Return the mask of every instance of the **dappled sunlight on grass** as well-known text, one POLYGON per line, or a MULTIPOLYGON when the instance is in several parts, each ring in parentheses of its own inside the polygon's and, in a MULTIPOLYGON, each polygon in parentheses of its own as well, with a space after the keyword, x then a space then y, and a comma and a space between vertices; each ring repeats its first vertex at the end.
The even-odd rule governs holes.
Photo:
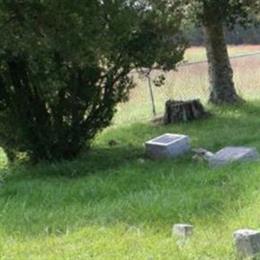
POLYGON ((260 149, 260 116, 260 102, 252 102, 239 107, 212 108, 213 115, 208 119, 170 126, 157 126, 142 123, 108 129, 96 139, 93 149, 76 161, 32 166, 21 166, 11 169, 0 192, 0 256, 4 259, 73 259, 77 258, 84 259, 92 258, 99 259, 146 259, 150 257, 162 259, 200 259, 205 256, 211 259, 234 259, 232 244, 232 232, 236 229, 246 227, 259 228, 260 204, 260 163, 237 164, 218 169, 210 169, 206 164, 192 161, 190 154, 176 160, 152 161, 145 157, 143 144, 146 140, 166 132, 181 133, 191 135, 193 147, 202 147, 215 151, 227 145, 252 145, 260 149), (186 222, 196 225, 194 237, 185 245, 181 246, 170 236, 173 223, 186 222), (118 143, 111 148, 109 143, 111 139, 118 143))

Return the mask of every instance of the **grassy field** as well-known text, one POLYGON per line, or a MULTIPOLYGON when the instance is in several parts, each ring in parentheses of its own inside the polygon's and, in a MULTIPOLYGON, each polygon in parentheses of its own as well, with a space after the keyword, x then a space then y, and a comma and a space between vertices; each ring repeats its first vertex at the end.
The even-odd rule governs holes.
MULTIPOLYGON (((217 169, 209 169, 206 164, 192 161, 190 154, 178 160, 152 161, 145 158, 143 143, 150 138, 166 132, 182 133, 190 135, 193 147, 202 147, 215 151, 227 145, 241 145, 256 146, 260 152, 260 101, 251 101, 241 107, 233 108, 212 109, 213 116, 206 120, 171 126, 154 126, 146 122, 122 125, 124 121, 105 131, 94 141, 93 150, 75 161, 49 165, 44 164, 32 167, 18 165, 10 169, 6 166, 4 155, 0 159, 2 167, 1 172, 2 180, 0 190, 0 259, 143 259, 174 259, 178 260, 209 259, 235 259, 232 240, 232 232, 241 228, 260 228, 260 163, 239 164, 217 169), (194 236, 184 246, 171 236, 172 224, 187 221, 195 226, 194 236), (108 146, 109 140, 116 140, 118 144, 112 147, 108 146)), ((257 82, 256 75, 249 83, 257 82)), ((141 112, 136 119, 141 119, 141 112)), ((123 113, 123 109, 118 113, 123 113)))
MULTIPOLYGON (((164 86, 159 88, 154 87, 155 102, 158 114, 163 113, 165 101, 169 99, 169 98, 185 100, 195 98, 199 98, 206 104, 209 95, 207 66, 206 62, 201 64, 196 64, 179 68, 176 72, 172 71, 166 74, 166 81, 164 86)), ((119 111, 115 119, 115 124, 139 122, 152 118, 152 111, 147 80, 135 74, 135 79, 137 86, 132 92, 130 102, 118 106, 119 111)), ((259 78, 260 72, 260 55, 233 59, 232 63, 234 71, 234 79, 238 93, 246 99, 251 100, 260 99, 260 82, 259 78)), ((193 62, 206 60, 206 56, 205 49, 201 47, 192 47, 186 52, 185 59, 188 62, 193 62)), ((243 54, 248 54, 260 52, 260 46, 253 46, 248 45, 244 46, 229 46, 229 53, 231 57, 243 54)), ((152 79, 161 74, 161 72, 156 72, 152 74, 152 79)))
MULTIPOLYGON (((256 45, 242 45, 238 46, 230 46, 229 45, 228 50, 230 57, 234 57, 239 55, 243 55, 255 53, 260 52, 260 46, 256 45)), ((188 62, 195 62, 202 61, 206 60, 206 52, 205 48, 201 47, 192 47, 188 49, 185 54, 184 60, 188 62)))

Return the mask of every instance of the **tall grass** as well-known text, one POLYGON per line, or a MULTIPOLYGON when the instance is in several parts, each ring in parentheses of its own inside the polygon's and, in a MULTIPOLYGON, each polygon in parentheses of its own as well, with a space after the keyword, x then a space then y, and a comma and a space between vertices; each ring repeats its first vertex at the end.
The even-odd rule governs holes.
POLYGON ((191 154, 178 160, 150 161, 144 155, 143 144, 147 139, 166 132, 176 132, 190 135, 194 147, 201 146, 215 151, 226 145, 244 145, 255 146, 260 150, 259 128, 260 120, 260 103, 250 103, 241 108, 214 110, 214 116, 208 120, 172 126, 153 126, 149 124, 137 124, 108 130, 97 139, 93 150, 75 161, 49 165, 45 164, 32 167, 24 166, 2 171, 9 174, 0 190, 0 259, 235 259, 232 241, 232 232, 236 229, 245 227, 260 228, 260 163, 254 163, 230 166, 218 169, 211 169, 205 164, 191 161, 191 154), (171 237, 171 228, 173 223, 186 222, 194 224, 196 230, 193 238, 184 245, 180 245, 176 239, 171 237), (118 145, 111 148, 108 144, 110 139, 117 140, 118 145))

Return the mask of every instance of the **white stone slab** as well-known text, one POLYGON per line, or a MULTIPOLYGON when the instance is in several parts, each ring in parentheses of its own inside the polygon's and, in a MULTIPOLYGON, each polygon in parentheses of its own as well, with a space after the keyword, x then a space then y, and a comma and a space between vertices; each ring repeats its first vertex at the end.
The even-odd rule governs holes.
POLYGON ((147 155, 152 158, 156 159, 163 158, 172 158, 177 157, 186 153, 191 149, 190 143, 190 139, 189 137, 185 135, 171 134, 164 134, 145 143, 146 151, 147 155))
POLYGON ((244 258, 250 257, 254 257, 260 255, 260 232, 254 230, 248 229, 240 229, 242 230, 237 230, 233 235, 238 256, 244 258))
POLYGON ((175 224, 173 227, 173 228, 172 232, 173 236, 177 236, 185 239, 190 237, 191 235, 192 237, 193 231, 193 226, 189 224, 175 224))
POLYGON ((253 161, 259 159, 259 155, 256 149, 255 148, 243 147, 226 147, 221 150, 209 158, 209 162, 210 166, 220 166, 228 164, 235 162, 244 161, 253 161))

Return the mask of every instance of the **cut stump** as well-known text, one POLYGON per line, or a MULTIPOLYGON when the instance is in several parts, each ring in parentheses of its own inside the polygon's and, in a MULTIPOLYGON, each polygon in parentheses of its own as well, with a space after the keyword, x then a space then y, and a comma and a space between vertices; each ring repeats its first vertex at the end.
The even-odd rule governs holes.
POLYGON ((209 114, 205 111, 205 110, 199 99, 195 99, 197 100, 182 101, 168 100, 165 105, 164 124, 170 124, 180 122, 186 122, 198 119, 203 118, 209 114))

